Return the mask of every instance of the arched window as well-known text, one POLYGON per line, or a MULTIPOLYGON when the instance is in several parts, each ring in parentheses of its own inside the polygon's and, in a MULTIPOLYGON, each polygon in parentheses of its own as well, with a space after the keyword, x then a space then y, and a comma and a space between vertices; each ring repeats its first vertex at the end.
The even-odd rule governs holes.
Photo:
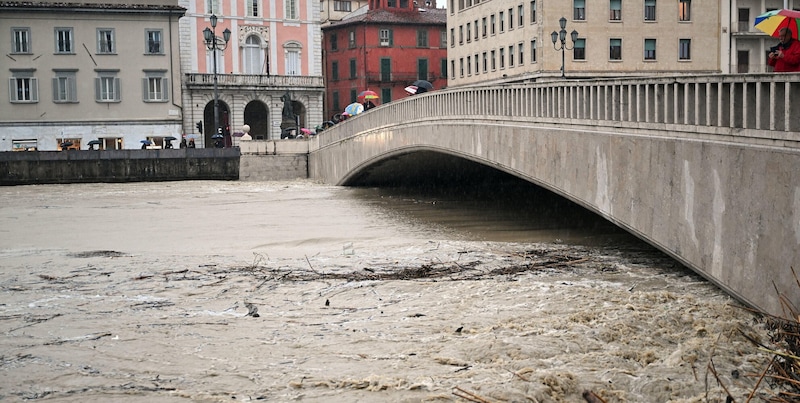
POLYGON ((262 74, 264 71, 264 52, 261 45, 262 43, 260 38, 256 35, 249 35, 246 39, 242 49, 243 65, 244 74, 262 74))
POLYGON ((287 43, 284 45, 285 61, 285 66, 286 70, 285 75, 302 75, 301 60, 301 56, 302 46, 300 43, 292 41, 287 43))

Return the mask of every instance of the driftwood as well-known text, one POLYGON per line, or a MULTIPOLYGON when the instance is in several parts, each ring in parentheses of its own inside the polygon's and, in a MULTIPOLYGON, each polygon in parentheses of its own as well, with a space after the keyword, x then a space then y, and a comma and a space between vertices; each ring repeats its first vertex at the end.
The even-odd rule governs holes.
POLYGON ((466 390, 460 387, 456 386, 454 389, 453 394, 457 396, 473 402, 486 403, 491 403, 491 401, 472 392, 466 390))

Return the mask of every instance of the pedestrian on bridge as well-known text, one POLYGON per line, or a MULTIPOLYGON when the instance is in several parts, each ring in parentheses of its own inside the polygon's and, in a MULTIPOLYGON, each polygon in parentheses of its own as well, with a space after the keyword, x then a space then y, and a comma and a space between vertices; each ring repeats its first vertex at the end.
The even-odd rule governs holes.
POLYGON ((774 72, 800 72, 800 42, 792 37, 792 33, 789 28, 782 28, 779 32, 780 43, 771 49, 768 58, 768 64, 774 68, 774 72))

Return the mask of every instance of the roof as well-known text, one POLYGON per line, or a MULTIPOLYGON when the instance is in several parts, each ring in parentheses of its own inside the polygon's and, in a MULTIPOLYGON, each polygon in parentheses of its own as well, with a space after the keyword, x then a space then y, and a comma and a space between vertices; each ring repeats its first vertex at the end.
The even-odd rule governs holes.
POLYGON ((88 11, 93 10, 100 10, 130 12, 151 11, 174 11, 185 12, 186 9, 177 5, 177 2, 165 1, 141 0, 140 3, 151 3, 149 4, 127 4, 108 2, 65 2, 43 1, 0 1, 0 10, 9 11, 58 10, 71 9, 88 11))
POLYGON ((351 25, 374 24, 391 24, 414 25, 446 25, 447 21, 446 9, 432 8, 417 9, 419 10, 382 9, 370 10, 366 13, 348 18, 341 21, 331 23, 327 28, 338 28, 351 25))

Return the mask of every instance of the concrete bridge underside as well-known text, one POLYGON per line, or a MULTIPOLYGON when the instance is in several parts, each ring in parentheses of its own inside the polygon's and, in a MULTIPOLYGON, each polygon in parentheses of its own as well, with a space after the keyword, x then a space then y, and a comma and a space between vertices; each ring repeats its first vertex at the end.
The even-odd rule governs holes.
POLYGON ((485 117, 461 119, 418 120, 387 125, 319 145, 309 156, 310 177, 332 184, 390 184, 409 176, 446 171, 450 176, 471 164, 458 164, 460 158, 503 171, 550 190, 594 212, 665 252, 747 304, 776 315, 786 315, 785 302, 800 306, 800 288, 791 268, 798 266, 800 249, 800 149, 766 144, 742 144, 717 135, 703 138, 628 128, 570 124, 509 122, 485 117))

